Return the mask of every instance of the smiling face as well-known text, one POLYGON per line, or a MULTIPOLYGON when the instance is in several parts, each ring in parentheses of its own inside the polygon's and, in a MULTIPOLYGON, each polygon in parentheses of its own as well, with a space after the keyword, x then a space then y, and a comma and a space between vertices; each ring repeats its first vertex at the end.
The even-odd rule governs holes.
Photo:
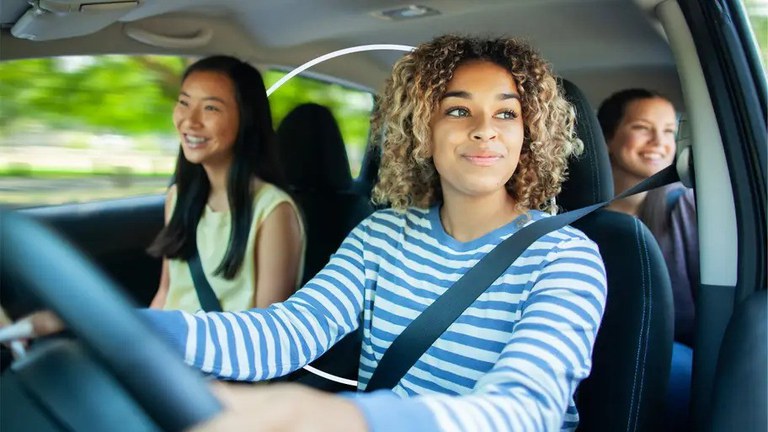
POLYGON ((179 133, 184 156, 190 163, 227 168, 232 161, 234 143, 237 137, 239 125, 239 113, 233 84, 230 78, 220 72, 199 71, 189 74, 182 84, 178 101, 173 112, 173 122, 179 133))
POLYGON ((675 110, 671 103, 662 98, 655 97, 635 100, 626 105, 624 114, 608 144, 614 176, 616 180, 626 184, 634 184, 652 175, 671 164, 675 155, 676 145, 675 138, 677 122, 675 110))
POLYGON ((431 152, 436 169, 439 174, 444 201, 458 196, 473 197, 497 195, 501 198, 508 197, 505 185, 517 168, 523 142, 524 128, 521 113, 521 105, 515 80, 504 68, 488 61, 471 61, 458 67, 431 117, 431 152))

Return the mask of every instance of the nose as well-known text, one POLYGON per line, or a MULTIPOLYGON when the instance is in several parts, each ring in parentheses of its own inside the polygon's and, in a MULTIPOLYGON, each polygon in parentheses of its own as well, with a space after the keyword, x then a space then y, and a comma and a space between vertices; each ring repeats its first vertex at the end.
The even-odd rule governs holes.
POLYGON ((663 129, 656 128, 653 132, 652 140, 651 140, 653 145, 660 146, 664 145, 669 141, 669 137, 668 137, 663 129))
POLYGON ((181 112, 181 123, 189 127, 196 127, 201 125, 201 115, 200 110, 195 107, 190 106, 189 108, 181 112))
POLYGON ((473 128, 471 132, 471 136, 472 140, 476 141, 485 142, 495 139, 497 135, 497 133, 492 124, 491 119, 485 116, 479 116, 477 121, 474 123, 473 128))

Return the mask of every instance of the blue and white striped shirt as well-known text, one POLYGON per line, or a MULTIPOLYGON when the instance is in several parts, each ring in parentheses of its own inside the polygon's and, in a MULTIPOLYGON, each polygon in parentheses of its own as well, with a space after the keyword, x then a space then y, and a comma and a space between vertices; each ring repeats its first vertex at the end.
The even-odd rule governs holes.
MULTIPOLYGON (((577 229, 565 227, 536 240, 448 329, 415 364, 393 390, 356 394, 353 399, 362 410, 372 430, 541 431, 574 430, 579 420, 572 396, 579 382, 590 373, 591 353, 606 301, 605 270, 596 245, 577 229)), ((175 340, 188 363, 223 379, 260 380, 285 375, 316 359, 345 335, 357 329, 359 312, 363 311, 363 340, 358 387, 363 390, 384 352, 407 325, 495 246, 525 225, 548 215, 534 211, 469 243, 456 241, 443 230, 437 206, 428 210, 412 208, 403 213, 387 210, 377 211, 353 230, 323 270, 288 300, 265 309, 222 313, 148 312, 152 322, 175 340)))

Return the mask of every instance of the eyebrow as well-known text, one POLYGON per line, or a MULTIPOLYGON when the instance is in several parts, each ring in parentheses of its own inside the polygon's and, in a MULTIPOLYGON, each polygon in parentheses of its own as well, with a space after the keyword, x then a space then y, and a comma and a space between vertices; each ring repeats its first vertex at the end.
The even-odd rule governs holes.
MULTIPOLYGON (((228 104, 222 99, 218 97, 212 96, 208 96, 210 97, 205 97, 201 99, 205 101, 210 100, 216 101, 224 105, 228 104)), ((190 95, 183 91, 181 91, 180 94, 182 96, 191 97, 190 95)))
MULTIPOLYGON (((466 99, 472 99, 472 95, 468 92, 459 90, 460 91, 451 91, 447 92, 442 96, 441 100, 450 97, 454 97, 466 99)), ((498 101, 499 100, 517 99, 518 101, 522 101, 519 95, 515 93, 502 93, 497 96, 498 101)))
MULTIPOLYGON (((652 124, 653 122, 654 121, 644 118, 637 118, 631 121, 639 122, 642 122, 652 124)), ((680 124, 676 121, 677 122, 670 122, 664 123, 664 126, 671 126, 676 127, 680 124)))

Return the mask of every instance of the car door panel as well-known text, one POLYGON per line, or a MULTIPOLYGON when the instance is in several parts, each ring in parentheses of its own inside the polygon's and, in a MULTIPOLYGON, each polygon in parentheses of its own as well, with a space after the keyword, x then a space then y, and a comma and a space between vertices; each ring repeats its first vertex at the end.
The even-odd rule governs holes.
POLYGON ((146 249, 163 226, 164 196, 146 196, 143 197, 27 209, 22 212, 43 222, 61 234, 94 260, 96 264, 110 276, 140 305, 148 305, 157 288, 161 269, 161 260, 148 255, 146 249))

